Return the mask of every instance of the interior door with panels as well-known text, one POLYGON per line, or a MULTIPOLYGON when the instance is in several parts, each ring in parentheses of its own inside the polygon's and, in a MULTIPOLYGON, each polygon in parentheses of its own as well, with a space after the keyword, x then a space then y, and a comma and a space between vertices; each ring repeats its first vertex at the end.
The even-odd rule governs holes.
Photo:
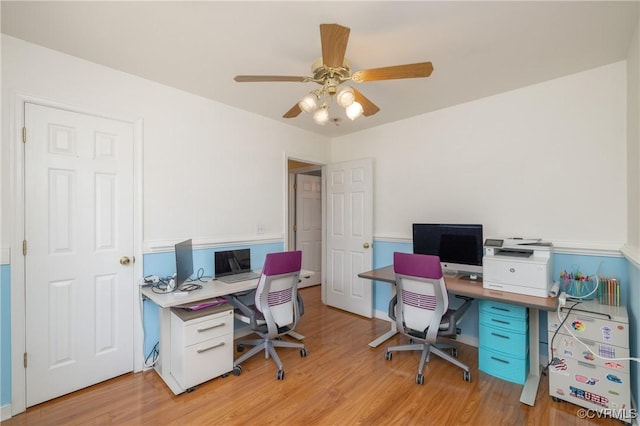
POLYGON ((326 261, 327 275, 325 283, 326 299, 328 305, 370 318, 373 316, 372 293, 372 283, 368 280, 359 278, 358 274, 372 269, 373 207, 373 168, 371 158, 327 165, 327 246, 326 261))
POLYGON ((133 370, 133 270, 132 266, 133 236, 133 124, 29 103, 25 103, 26 142, 25 147, 25 214, 26 368, 26 403, 31 406, 133 370))

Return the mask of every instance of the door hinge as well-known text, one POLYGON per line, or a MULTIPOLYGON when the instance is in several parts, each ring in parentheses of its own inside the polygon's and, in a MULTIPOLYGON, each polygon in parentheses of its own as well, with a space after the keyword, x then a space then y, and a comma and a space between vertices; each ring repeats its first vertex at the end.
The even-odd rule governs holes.
POLYGON ((27 135, 26 137, 27 130, 26 127, 23 127, 22 132, 22 137, 23 143, 27 143, 26 142, 27 135))
POLYGON ((26 351, 23 355, 23 363, 25 370, 27 367, 27 355, 26 351))
POLYGON ((297 190, 297 183, 294 183, 293 185, 293 189, 296 190, 297 190))
POLYGON ((25 240, 23 240, 23 256, 26 256, 27 254, 27 241, 25 240))
POLYGON ((297 225, 294 224, 293 227, 293 231, 296 232, 297 232, 297 225))

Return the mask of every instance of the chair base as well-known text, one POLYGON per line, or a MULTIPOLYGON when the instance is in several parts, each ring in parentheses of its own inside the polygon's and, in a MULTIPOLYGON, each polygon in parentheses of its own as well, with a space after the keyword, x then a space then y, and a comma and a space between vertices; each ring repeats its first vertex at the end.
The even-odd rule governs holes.
POLYGON ((399 345, 388 347, 385 356, 387 360, 391 360, 391 352, 396 351, 421 351, 421 356, 416 381, 418 384, 422 384, 423 378, 423 372, 425 364, 429 361, 429 356, 432 353, 457 366, 464 371, 463 377, 465 381, 470 381, 470 370, 468 366, 442 350, 446 348, 451 349, 456 353, 458 353, 454 345, 444 345, 440 347, 427 343, 411 343, 413 344, 399 345))
POLYGON ((238 342, 236 346, 240 347, 243 345, 255 346, 234 361, 234 370, 243 362, 262 351, 265 353, 265 359, 271 357, 277 365, 278 369, 277 379, 282 379, 284 376, 283 364, 280 359, 275 348, 278 347, 295 348, 299 348, 302 357, 306 357, 306 349, 303 343, 292 342, 281 340, 274 340, 266 338, 262 338, 258 339, 244 340, 238 342))

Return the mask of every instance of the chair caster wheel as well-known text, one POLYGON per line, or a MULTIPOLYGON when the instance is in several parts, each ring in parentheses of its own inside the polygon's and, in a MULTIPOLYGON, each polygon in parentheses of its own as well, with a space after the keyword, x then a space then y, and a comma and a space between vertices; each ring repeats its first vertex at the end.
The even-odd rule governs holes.
POLYGON ((555 402, 561 402, 562 400, 554 396, 552 396, 552 400, 555 402))
POLYGON ((416 380, 415 378, 416 384, 423 385, 424 381, 424 376, 420 373, 416 375, 416 380))
POLYGON ((233 367, 233 374, 234 376, 238 376, 242 373, 242 369, 241 365, 238 365, 233 367))
POLYGON ((276 374, 276 379, 279 380, 283 380, 284 378, 284 370, 278 370, 276 374))
POLYGON ((390 361, 392 358, 392 352, 386 352, 385 355, 385 360, 390 361))
POLYGON ((302 348, 300 351, 300 356, 304 358, 305 357, 307 356, 307 352, 306 348, 302 348))
POLYGON ((463 377, 464 381, 471 382, 471 373, 468 371, 464 371, 463 373, 463 377))
POLYGON ((242 344, 238 344, 236 348, 238 352, 243 352, 244 350, 244 345, 242 344))

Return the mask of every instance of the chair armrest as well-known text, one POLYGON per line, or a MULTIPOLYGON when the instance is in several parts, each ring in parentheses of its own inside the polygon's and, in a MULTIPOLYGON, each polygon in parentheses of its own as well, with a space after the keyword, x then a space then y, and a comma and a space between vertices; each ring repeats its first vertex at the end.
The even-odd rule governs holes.
POLYGON ((395 321, 396 319, 395 306, 396 308, 397 302, 397 295, 396 295, 390 300, 388 308, 388 314, 391 319, 395 321))
POLYGON ((256 313, 253 306, 249 306, 244 303, 238 298, 236 294, 231 294, 228 299, 228 303, 230 304, 243 315, 249 319, 251 327, 253 328, 257 327, 257 322, 256 313))
POLYGON ((298 306, 299 316, 302 316, 304 313, 304 303, 302 298, 298 292, 297 294, 297 298, 298 306))
POLYGON ((466 312, 471 305, 474 299, 470 297, 467 296, 455 295, 456 298, 464 300, 463 304, 456 308, 455 311, 456 322, 459 322, 462 317, 466 312))

